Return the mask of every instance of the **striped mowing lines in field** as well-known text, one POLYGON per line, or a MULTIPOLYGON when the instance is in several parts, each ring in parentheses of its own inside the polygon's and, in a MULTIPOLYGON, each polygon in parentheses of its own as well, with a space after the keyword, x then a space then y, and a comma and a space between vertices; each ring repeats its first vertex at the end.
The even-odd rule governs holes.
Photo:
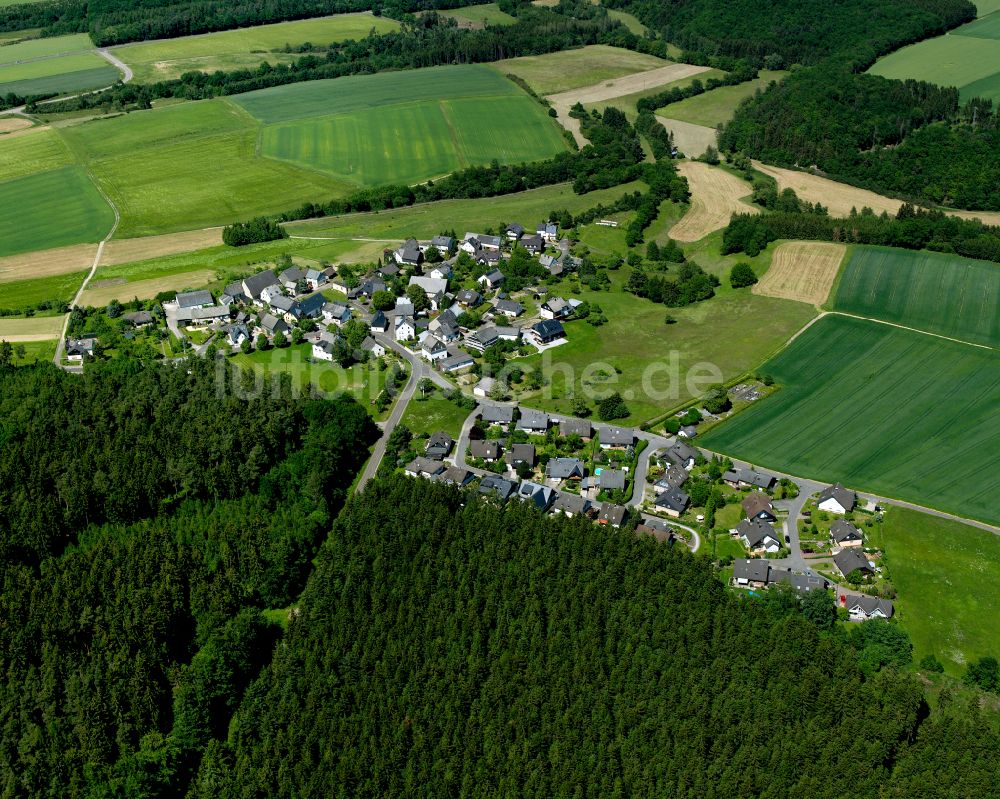
POLYGON ((996 264, 943 254, 859 246, 854 248, 840 278, 834 303, 834 309, 882 320, 982 345, 1000 347, 1000 268, 996 264))
POLYGON ((86 90, 112 85, 120 76, 118 70, 93 51, 94 46, 86 34, 31 40, 0 48, 0 95, 11 93, 22 95, 57 93, 86 90))
POLYGON ((703 445, 771 468, 828 481, 838 480, 854 487, 991 522, 1000 521, 1000 508, 996 501, 1000 481, 1000 353, 864 320, 829 315, 816 323, 764 367, 783 388, 707 434, 703 445))

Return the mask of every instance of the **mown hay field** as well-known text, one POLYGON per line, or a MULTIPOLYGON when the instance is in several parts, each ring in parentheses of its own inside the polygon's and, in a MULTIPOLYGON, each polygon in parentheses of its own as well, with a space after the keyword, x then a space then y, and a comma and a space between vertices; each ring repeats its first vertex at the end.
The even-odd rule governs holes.
POLYGON ((753 293, 810 303, 819 306, 826 302, 836 278, 846 251, 846 245, 823 242, 786 242, 776 247, 770 268, 753 288, 753 293))
POLYGON ((771 81, 780 81, 788 72, 761 70, 757 79, 732 86, 723 86, 669 105, 660 110, 661 114, 666 117, 714 129, 718 125, 729 121, 740 103, 754 94, 757 90, 766 88, 771 81))
POLYGON ((68 166, 0 183, 0 256, 14 255, 38 249, 41 242, 49 248, 102 240, 114 224, 114 213, 80 167, 68 166))
POLYGON ((585 47, 542 55, 522 57, 498 61, 491 67, 501 74, 513 74, 524 80, 537 94, 544 95, 558 93, 639 72, 644 72, 666 66, 670 63, 656 57, 605 45, 591 45, 585 47))
POLYGON ((51 316, 47 317, 15 318, 0 318, 0 340, 5 340, 12 343, 35 341, 45 341, 58 339, 61 333, 64 321, 64 316, 51 316))
POLYGON ((1000 353, 870 321, 833 315, 820 319, 759 370, 771 374, 782 389, 706 433, 701 445, 771 469, 832 482, 994 523, 1000 521, 1000 508, 996 501, 1000 479, 1000 353))
POLYGON ((40 128, 9 139, 0 139, 0 180, 9 180, 69 165, 74 162, 73 156, 57 132, 51 129, 40 128))
POLYGON ((742 202, 742 198, 750 196, 752 189, 749 184, 719 167, 714 167, 702 162, 684 161, 677 164, 678 172, 688 180, 691 193, 690 209, 670 231, 670 237, 682 242, 694 242, 715 231, 723 228, 728 224, 732 214, 737 212, 750 214, 761 213, 758 208, 742 202))
POLYGON ((917 252, 881 247, 854 246, 840 279, 832 306, 837 310, 878 319, 981 345, 1000 347, 1000 268, 995 264, 941 253, 917 252))
POLYGON ((199 35, 131 44, 113 48, 112 53, 133 69, 137 82, 149 82, 175 78, 188 71, 209 71, 233 69, 256 65, 266 60, 273 64, 279 61, 291 60, 300 56, 273 52, 289 45, 294 48, 309 42, 318 47, 350 39, 361 39, 371 32, 383 33, 398 29, 399 23, 386 17, 376 17, 369 12, 343 14, 321 18, 291 21, 199 35))
POLYGON ((36 59, 66 54, 81 52, 94 49, 94 45, 87 34, 82 33, 64 36, 31 39, 0 47, 0 67, 36 59))
POLYGON ((85 35, 78 35, 25 42, 0 48, 0 95, 11 93, 25 96, 34 94, 57 93, 86 90, 110 85, 120 78, 120 72, 100 56, 86 49, 94 47, 85 35))

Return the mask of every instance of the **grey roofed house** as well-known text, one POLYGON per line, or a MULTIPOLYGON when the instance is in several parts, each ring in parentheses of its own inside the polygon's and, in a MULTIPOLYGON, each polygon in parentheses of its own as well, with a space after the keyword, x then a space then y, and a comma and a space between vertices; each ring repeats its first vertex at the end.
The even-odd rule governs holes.
POLYGON ((505 232, 509 238, 518 239, 524 234, 525 230, 521 224, 517 223, 510 223, 505 228, 505 232))
POLYGON ((769 523, 760 519, 744 519, 735 528, 738 536, 743 539, 746 546, 752 550, 760 548, 781 547, 781 537, 769 523))
POLYGON ((767 585, 770 575, 770 564, 769 560, 737 558, 733 560, 733 579, 739 585, 747 585, 752 584, 767 585))
POLYGON ((555 320, 544 319, 531 326, 530 331, 539 343, 546 344, 561 338, 566 338, 565 329, 559 321, 555 320))
POLYGON ((245 295, 252 299, 258 299, 264 289, 270 286, 278 285, 278 280, 273 270, 268 269, 254 275, 243 280, 242 284, 245 295))
POLYGON ((546 476, 550 479, 556 480, 577 479, 582 479, 585 475, 585 466, 583 462, 576 458, 566 457, 559 457, 557 458, 551 458, 546 465, 546 476))
POLYGON ((666 467, 664 474, 653 484, 657 488, 664 489, 669 488, 680 487, 690 477, 686 470, 672 463, 666 467))
POLYGON ((744 468, 736 468, 738 469, 728 471, 723 474, 723 480, 728 483, 734 486, 751 486, 761 488, 767 490, 772 488, 777 481, 775 477, 771 475, 744 468))
MULTIPOLYGON (((322 306, 322 314, 325 319, 335 323, 343 324, 351 318, 351 310, 349 306, 343 303, 336 302, 332 303, 328 302, 322 306)), ((377 327, 375 318, 373 318, 372 323, 373 329, 377 327)), ((314 295, 318 297, 323 295, 314 295)), ((384 322, 384 314, 382 318, 384 322)))
POLYGON ((86 337, 79 339, 75 339, 67 338, 65 342, 65 353, 67 357, 72 357, 81 358, 85 355, 93 355, 97 341, 96 337, 86 337))
POLYGON ((261 327, 265 330, 268 335, 274 335, 279 332, 286 333, 289 331, 288 325, 282 320, 270 314, 264 314, 261 319, 261 327))
POLYGON ((389 278, 394 277, 399 274, 401 270, 395 264, 389 263, 378 267, 375 272, 385 278, 389 278))
POLYGON ((479 278, 479 282, 486 285, 491 288, 495 288, 501 285, 505 281, 505 277, 499 269, 493 269, 488 272, 479 278))
POLYGON ((231 298, 238 301, 245 301, 249 299, 245 292, 241 281, 237 281, 227 285, 222 292, 222 296, 231 298))
POLYGON ((894 612, 894 606, 890 600, 864 595, 846 595, 844 606, 848 609, 851 619, 891 618, 894 612))
POLYGON ((820 492, 817 498, 817 505, 820 505, 829 500, 833 500, 843 508, 849 512, 855 507, 856 501, 856 493, 846 488, 840 484, 836 484, 826 488, 820 492))
POLYGON ((468 368, 474 365, 474 359, 467 353, 460 351, 456 352, 437 362, 439 369, 443 372, 449 372, 458 371, 462 369, 468 368))
MULTIPOLYGON (((200 322, 209 322, 217 320, 228 319, 230 315, 229 309, 224 306, 212 306, 208 307, 195 307, 187 310, 188 317, 191 321, 200 322)), ((179 316, 178 321, 184 317, 179 316)))
POLYGON ((678 435, 684 438, 690 439, 694 438, 697 434, 697 430, 696 426, 692 425, 686 425, 679 428, 678 435))
POLYGON ((446 432, 440 431, 431 435, 428 439, 425 449, 425 455, 430 458, 437 460, 441 459, 448 455, 451 450, 454 443, 453 439, 446 432))
POLYGON ((388 323, 384 313, 380 310, 373 315, 370 326, 373 331, 378 332, 385 332, 388 328, 388 323))
POLYGON ((474 307, 482 302, 482 297, 477 291, 470 289, 462 289, 456 293, 455 300, 459 303, 464 306, 474 307))
POLYGON ((549 509, 555 498, 555 491, 549 487, 528 481, 520 483, 516 495, 519 500, 530 503, 543 512, 549 509))
POLYGON ((561 297, 554 297, 544 302, 540 309, 551 314, 553 318, 561 318, 568 315, 572 310, 571 306, 561 297))
POLYGON ((439 235, 433 237, 431 240, 431 245, 440 251, 450 252, 454 250, 456 243, 455 239, 450 236, 439 235))
POLYGON ((483 421, 489 424, 507 425, 511 423, 513 419, 514 410, 512 406, 500 405, 484 405, 482 409, 481 417, 483 421))
POLYGON ((295 299, 283 295, 279 295, 272 298, 269 304, 274 309, 282 312, 291 314, 296 317, 299 316, 299 306, 295 299))
POLYGON ((213 305, 214 301, 211 292, 204 290, 198 290, 196 291, 177 293, 175 300, 178 307, 183 309, 203 307, 213 305))
POLYGON ((322 315, 323 310, 327 302, 325 297, 321 294, 317 293, 298 302, 298 308, 300 316, 306 318, 316 318, 322 315))
POLYGON ((620 527, 624 522, 627 515, 627 508, 611 503, 605 502, 601 505, 597 520, 598 523, 607 524, 616 527, 620 527))
POLYGON ((493 307, 495 312, 510 317, 515 317, 519 316, 524 312, 524 308, 522 304, 518 302, 510 300, 496 300, 493 307))
POLYGON ((123 320, 133 326, 138 327, 147 325, 153 323, 153 317, 151 312, 144 310, 123 314, 123 320))
POLYGON ((588 439, 592 437, 592 426, 589 421, 580 419, 569 418, 561 420, 559 427, 560 436, 567 437, 571 435, 576 435, 583 439, 588 439))
POLYGON ((395 257, 397 262, 409 265, 415 265, 419 263, 421 259, 421 252, 418 244, 415 239, 411 238, 405 241, 402 246, 395 251, 395 257))
POLYGON ((776 519, 774 508, 770 499, 767 495, 760 491, 754 491, 747 495, 741 503, 748 519, 765 519, 771 521, 776 519))
POLYGON ((518 341, 520 338, 520 331, 517 327, 507 326, 498 326, 495 327, 498 338, 505 341, 518 341))
POLYGON ((847 542, 863 541, 863 534, 861 530, 849 522, 844 519, 836 519, 831 526, 830 531, 831 536, 834 542, 840 544, 847 542))
POLYGON ((512 444, 505 457, 505 461, 512 466, 518 463, 525 463, 530 466, 534 466, 536 458, 535 453, 535 448, 533 444, 512 444))
POLYGON ((567 492, 560 492, 552 506, 552 511, 558 513, 569 516, 583 515, 588 511, 590 504, 589 500, 581 496, 567 492))
POLYGON ((496 328, 491 326, 487 326, 479 329, 471 333, 467 338, 468 345, 480 351, 483 351, 499 341, 499 337, 496 328))
POLYGON ((502 243, 502 239, 500 236, 490 235, 483 235, 477 234, 476 237, 481 247, 496 250, 500 248, 502 243))
POLYGON ((687 493, 676 487, 671 487, 656 496, 653 503, 654 507, 661 508, 670 513, 682 514, 688 506, 690 499, 687 493))
POLYGON ((385 348, 370 336, 366 336, 361 345, 361 350, 380 356, 385 353, 385 348))
POLYGON ((500 442, 493 440, 476 439, 469 442, 469 453, 471 457, 481 459, 489 462, 493 462, 499 459, 502 453, 500 442))
POLYGON ((604 447, 625 448, 631 446, 635 443, 635 431, 631 428, 613 427, 608 427, 600 428, 598 432, 598 439, 601 446, 604 447))
POLYGON ((865 556, 856 548, 843 548, 840 552, 833 556, 834 562, 841 574, 845 577, 855 570, 868 574, 873 574, 874 570, 865 556))
POLYGON ((685 469, 690 469, 693 464, 697 461, 698 453, 695 449, 683 442, 677 441, 665 452, 665 458, 685 469))
POLYGON ((462 467, 456 466, 450 466, 437 476, 437 480, 442 483, 448 485, 455 485, 461 487, 465 486, 474 479, 475 475, 470 471, 462 467))
POLYGON ((487 495, 493 496, 501 502, 506 502, 509 498, 516 490, 517 486, 515 483, 495 474, 488 474, 483 477, 480 482, 479 493, 487 495))
POLYGON ((432 477, 441 474, 446 468, 444 464, 439 461, 420 456, 409 463, 404 470, 406 474, 415 477, 432 477))
POLYGON ((232 346, 240 346, 244 340, 250 340, 250 333, 246 325, 241 323, 230 325, 227 332, 227 339, 232 346))
POLYGON ((541 236, 535 233, 534 235, 522 237, 520 243, 530 254, 538 254, 544 250, 544 243, 541 236))
POLYGON ((601 490, 624 490, 626 485, 627 479, 625 470, 610 469, 604 468, 598 476, 598 484, 601 490))
POLYGON ((826 590, 828 583, 826 579, 814 573, 806 574, 792 572, 788 569, 777 569, 772 567, 769 576, 769 583, 774 584, 781 583, 789 585, 797 592, 803 593, 815 590, 826 590))
POLYGON ((298 267, 293 266, 286 269, 277 276, 280 283, 290 289, 294 288, 299 282, 305 279, 305 271, 298 267))
POLYGON ((416 285, 421 287, 429 297, 434 297, 445 293, 447 289, 447 280, 422 276, 410 276, 408 286, 416 285))
POLYGON ((517 422, 516 429, 532 433, 543 433, 548 430, 549 418, 547 414, 543 412, 527 408, 520 408, 520 417, 517 422))

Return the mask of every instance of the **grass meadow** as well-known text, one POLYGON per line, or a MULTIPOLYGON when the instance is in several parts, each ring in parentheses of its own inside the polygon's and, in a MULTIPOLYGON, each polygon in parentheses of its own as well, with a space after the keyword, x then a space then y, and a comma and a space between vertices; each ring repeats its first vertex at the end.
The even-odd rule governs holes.
POLYGON ((403 415, 401 424, 407 427, 415 437, 425 433, 430 435, 442 430, 457 441, 462 427, 470 412, 466 409, 443 397, 439 391, 435 390, 424 399, 417 390, 403 415))
POLYGON ((50 129, 38 129, 0 142, 0 179, 5 181, 73 164, 73 156, 57 132, 50 129))
POLYGON ((94 46, 86 33, 66 36, 28 40, 0 48, 0 95, 11 93, 26 95, 83 91, 110 85, 120 78, 120 72, 100 56, 93 52, 94 46))
POLYGON ((31 39, 0 47, 0 67, 6 66, 25 61, 52 56, 81 52, 94 49, 94 45, 87 34, 82 33, 65 36, 31 39))
POLYGON ((446 10, 437 12, 442 16, 448 17, 456 20, 460 27, 481 28, 487 25, 494 26, 508 25, 515 22, 515 18, 501 10, 496 2, 487 4, 468 6, 451 10, 446 10))
POLYGON ((839 279, 833 306, 837 310, 878 319, 986 346, 1000 347, 1000 269, 993 263, 962 258, 954 255, 876 247, 854 246, 839 279))
POLYGON ((73 298, 85 279, 87 271, 64 274, 43 278, 22 280, 0 284, 0 308, 21 309, 48 300, 61 300, 68 301, 73 298))
POLYGON ((255 66, 266 60, 273 64, 298 58, 298 54, 274 53, 287 45, 294 47, 309 43, 319 47, 344 40, 364 38, 372 29, 381 34, 400 28, 396 21, 366 12, 337 15, 323 18, 291 21, 200 35, 138 43, 114 48, 112 52, 133 69, 137 82, 150 82, 175 78, 188 71, 202 71, 229 70, 255 66))
POLYGON ((897 617, 909 633, 914 645, 914 660, 918 661, 927 654, 934 654, 952 676, 961 676, 968 662, 988 654, 996 656, 1000 630, 1000 596, 995 587, 995 577, 1000 567, 1000 537, 981 529, 904 508, 893 507, 887 511, 882 532, 883 544, 892 578, 898 592, 896 601, 897 617))
POLYGON ((708 432, 701 442, 705 446, 769 468, 831 482, 838 481, 856 488, 987 521, 1000 522, 995 496, 1000 488, 1000 417, 996 412, 1000 398, 1000 355, 990 351, 868 321, 828 315, 808 329, 760 370, 771 374, 782 389, 708 432))
POLYGON ((38 249, 41 242, 48 248, 102 240, 114 223, 114 214, 81 167, 68 166, 19 178, 0 183, 0 256, 12 255, 38 249))
MULTIPOLYGON (((668 118, 712 128, 729 121, 742 101, 752 96, 759 89, 763 89, 772 81, 781 81, 788 72, 761 70, 758 79, 731 86, 723 86, 667 106, 657 112, 668 118)), ((696 75, 696 79, 706 80, 705 75, 696 75)))
POLYGON ((525 80, 537 94, 546 95, 592 85, 604 81, 665 66, 669 63, 656 57, 605 45, 591 45, 586 47, 536 56, 527 56, 499 61, 491 66, 501 74, 511 73, 525 80))

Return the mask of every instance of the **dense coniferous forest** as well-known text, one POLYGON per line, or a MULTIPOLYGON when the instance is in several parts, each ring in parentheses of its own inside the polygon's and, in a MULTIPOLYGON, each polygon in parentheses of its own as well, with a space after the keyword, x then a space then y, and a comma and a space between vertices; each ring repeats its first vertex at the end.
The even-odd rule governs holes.
POLYGON ((750 0, 607 0, 604 5, 629 11, 664 38, 692 51, 749 59, 759 66, 776 69, 796 64, 815 64, 832 55, 846 56, 855 64, 867 66, 879 56, 896 48, 945 31, 976 18, 976 7, 967 0, 887 0, 877 3, 866 0, 780 0, 768 3, 750 0))
POLYGON ((894 625, 861 624, 848 634, 832 626, 832 605, 806 616, 793 596, 775 591, 765 603, 730 596, 706 562, 648 539, 581 520, 544 518, 524 505, 498 509, 431 482, 396 477, 373 485, 340 515, 295 617, 271 664, 250 687, 232 725, 231 744, 217 742, 203 757, 192 797, 392 796, 659 797, 807 796, 812 797, 963 796, 998 779, 997 735, 974 715, 948 705, 929 720, 920 685, 891 664, 907 662, 910 644, 894 625))
POLYGON ((836 68, 801 69, 740 107, 720 136, 721 149, 743 152, 772 164, 805 168, 816 167, 832 177, 870 189, 930 204, 945 204, 964 209, 1000 210, 1000 119, 987 102, 976 100, 960 105, 957 90, 915 81, 896 81, 836 68))
POLYGON ((302 590, 320 540, 324 537, 374 434, 369 416, 355 401, 296 398, 287 382, 268 384, 232 375, 227 364, 194 359, 177 366, 153 366, 124 361, 90 365, 83 378, 47 366, 4 370, 0 376, 3 428, 0 583, 0 791, 4 796, 181 796, 208 740, 225 735, 228 719, 248 681, 268 659, 278 631, 260 610, 288 606, 302 590))

